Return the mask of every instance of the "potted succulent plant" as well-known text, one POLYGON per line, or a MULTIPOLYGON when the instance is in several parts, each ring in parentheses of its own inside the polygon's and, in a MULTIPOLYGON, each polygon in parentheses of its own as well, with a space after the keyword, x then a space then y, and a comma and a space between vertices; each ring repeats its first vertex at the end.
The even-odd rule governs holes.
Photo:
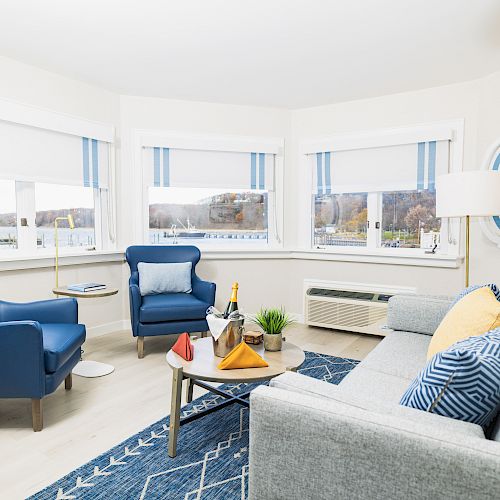
POLYGON ((279 308, 269 308, 271 309, 262 308, 252 319, 252 321, 261 327, 264 332, 264 349, 270 351, 280 351, 282 348, 282 333, 285 328, 294 322, 286 312, 283 307, 279 308))

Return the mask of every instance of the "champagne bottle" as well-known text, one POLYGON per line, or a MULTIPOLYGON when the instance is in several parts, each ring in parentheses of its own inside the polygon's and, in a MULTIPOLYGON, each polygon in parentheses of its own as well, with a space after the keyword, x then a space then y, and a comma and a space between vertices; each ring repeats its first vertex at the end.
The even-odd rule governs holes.
POLYGON ((227 319, 231 313, 237 310, 238 310, 237 296, 238 292, 238 283, 234 282, 232 286, 232 291, 231 295, 230 300, 224 312, 224 318, 227 319))

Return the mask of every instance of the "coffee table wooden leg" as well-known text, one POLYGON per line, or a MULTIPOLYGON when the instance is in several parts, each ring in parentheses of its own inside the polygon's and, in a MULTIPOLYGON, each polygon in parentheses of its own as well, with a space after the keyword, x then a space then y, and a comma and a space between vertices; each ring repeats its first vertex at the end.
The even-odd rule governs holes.
POLYGON ((192 378, 187 378, 186 398, 187 403, 188 403, 192 402, 193 396, 194 383, 192 378))
POLYGON ((183 374, 182 368, 173 368, 172 390, 169 433, 168 448, 168 455, 172 458, 176 457, 177 440, 180 427, 180 420, 181 398, 183 374))

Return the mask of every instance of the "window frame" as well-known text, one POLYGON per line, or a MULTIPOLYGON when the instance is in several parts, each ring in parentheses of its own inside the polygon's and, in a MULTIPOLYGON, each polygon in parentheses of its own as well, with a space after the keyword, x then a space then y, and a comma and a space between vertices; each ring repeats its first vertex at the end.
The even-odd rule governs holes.
MULTIPOLYGON (((376 221, 382 222, 382 193, 374 192, 368 192, 367 204, 369 225, 367 235, 367 247, 342 246, 338 247, 315 245, 314 239, 315 207, 315 198, 313 182, 313 173, 308 155, 324 151, 331 151, 337 148, 350 149, 396 145, 409 142, 415 143, 438 139, 440 137, 449 137, 450 142, 449 157, 449 172, 462 172, 464 123, 463 119, 444 122, 404 127, 378 130, 354 134, 338 135, 316 140, 303 141, 299 146, 301 170, 306 173, 310 187, 307 204, 303 204, 308 214, 309 228, 307 234, 303 231, 299 234, 300 246, 306 251, 328 254, 358 254, 396 256, 428 256, 425 249, 391 248, 381 246, 382 226, 378 229, 374 226, 376 221)), ((461 227, 460 220, 455 219, 443 218, 441 226, 441 248, 433 255, 437 258, 448 257, 460 257, 461 227)))
POLYGON ((140 130, 134 130, 134 136, 135 152, 134 159, 141 176, 141 196, 140 219, 136 223, 135 233, 145 245, 149 245, 149 188, 148 177, 143 159, 143 147, 159 147, 214 151, 251 152, 255 151, 274 154, 275 159, 273 185, 274 189, 268 191, 268 239, 260 244, 246 244, 244 240, 232 240, 229 245, 225 238, 220 244, 198 245, 202 251, 219 252, 239 252, 279 250, 283 249, 283 241, 282 234, 284 210, 283 205, 283 172, 284 140, 280 138, 265 138, 242 136, 221 136, 182 134, 162 131, 140 130))

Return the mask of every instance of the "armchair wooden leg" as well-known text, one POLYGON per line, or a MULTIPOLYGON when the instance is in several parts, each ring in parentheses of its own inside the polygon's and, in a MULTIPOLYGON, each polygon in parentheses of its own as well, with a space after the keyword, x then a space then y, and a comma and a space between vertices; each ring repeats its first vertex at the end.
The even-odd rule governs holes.
POLYGON ((37 432, 41 431, 43 427, 42 399, 32 399, 32 421, 33 431, 37 432))
POLYGON ((144 337, 140 337, 140 335, 137 339, 137 352, 139 360, 144 358, 144 337))
POLYGON ((72 388, 72 373, 69 373, 67 377, 65 379, 65 389, 67 390, 71 390, 72 388))

